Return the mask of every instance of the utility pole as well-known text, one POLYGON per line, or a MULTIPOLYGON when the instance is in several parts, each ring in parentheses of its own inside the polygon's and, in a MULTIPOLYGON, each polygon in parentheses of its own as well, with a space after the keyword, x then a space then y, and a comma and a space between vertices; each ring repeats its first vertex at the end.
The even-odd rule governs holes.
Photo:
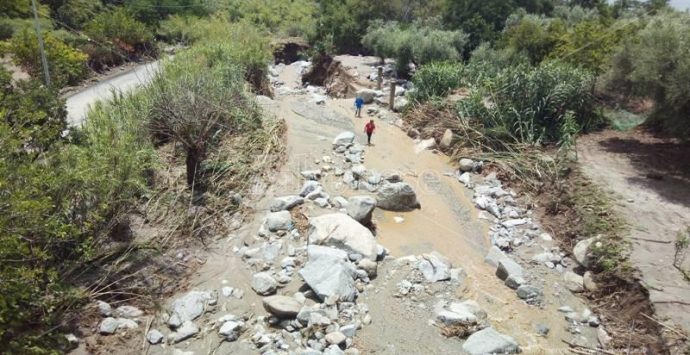
POLYGON ((50 77, 47 58, 46 57, 43 39, 36 5, 36 0, 32 0, 32 8, 34 16, 36 30, 37 34, 37 38, 39 45, 40 54, 44 73, 46 87, 51 87, 50 77))

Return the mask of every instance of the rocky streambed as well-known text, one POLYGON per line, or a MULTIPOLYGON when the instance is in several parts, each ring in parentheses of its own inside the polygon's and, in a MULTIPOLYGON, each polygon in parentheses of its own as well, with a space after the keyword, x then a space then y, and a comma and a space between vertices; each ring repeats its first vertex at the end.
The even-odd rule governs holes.
MULTIPOLYGON (((288 160, 284 168, 277 172, 273 186, 257 186, 255 199, 249 198, 256 215, 234 233, 219 240, 188 289, 170 300, 162 300, 160 311, 107 313, 102 302, 97 307, 103 318, 94 326, 103 337, 120 337, 134 348, 116 348, 120 354, 141 348, 152 354, 260 353, 265 354, 451 353, 565 353, 570 343, 588 350, 606 347, 605 320, 594 314, 575 294, 595 285, 587 276, 574 273, 587 260, 588 245, 581 245, 575 261, 553 245, 550 234, 540 226, 524 197, 505 187, 494 174, 482 174, 482 163, 466 159, 454 163, 433 152, 435 142, 414 141, 401 131, 397 114, 382 107, 368 106, 368 115, 378 123, 373 146, 364 146, 359 126, 365 122, 351 117, 351 100, 326 98, 318 87, 303 88, 297 81, 308 62, 273 69, 277 99, 258 98, 265 109, 285 119, 288 125, 288 160)), ((360 64, 367 59, 352 57, 360 64)))

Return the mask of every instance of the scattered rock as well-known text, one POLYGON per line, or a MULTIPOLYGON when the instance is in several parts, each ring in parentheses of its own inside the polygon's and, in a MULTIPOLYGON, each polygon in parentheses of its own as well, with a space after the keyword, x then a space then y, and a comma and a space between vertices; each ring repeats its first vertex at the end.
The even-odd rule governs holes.
POLYGON ((314 181, 317 180, 321 179, 321 171, 319 170, 307 170, 305 171, 301 171, 300 173, 305 179, 314 181))
POLYGON ((582 276, 576 274, 571 271, 564 272, 564 278, 565 287, 572 292, 578 293, 584 291, 584 280, 582 276))
POLYGON ((366 228, 349 216, 341 213, 334 213, 310 218, 309 225, 308 239, 310 244, 317 245, 333 246, 349 252, 362 254, 362 256, 371 260, 376 260, 377 256, 377 245, 372 233, 366 228))
POLYGON ((243 322, 232 320, 228 320, 223 323, 219 330, 219 335, 223 336, 228 341, 232 342, 238 339, 244 324, 243 322))
POLYGON ((459 160, 459 170, 462 172, 470 172, 474 171, 476 167, 476 162, 471 159, 465 158, 463 158, 459 160))
POLYGON ((499 354, 507 354, 518 353, 520 350, 518 345, 513 338, 498 332, 491 327, 489 327, 475 333, 468 337, 468 338, 462 346, 463 350, 472 355, 499 354))
POLYGON ((171 308, 171 315, 168 321, 168 325, 174 328, 180 326, 186 321, 190 321, 196 319, 203 313, 207 303, 213 299, 212 295, 208 292, 202 291, 192 291, 181 297, 173 301, 171 308))
POLYGON ((143 311, 136 307, 125 305, 117 308, 114 313, 116 315, 119 317, 126 318, 134 318, 142 316, 144 313, 143 311))
POLYGON ((170 336, 173 342, 174 343, 178 343, 191 337, 199 333, 200 329, 195 323, 190 320, 186 320, 188 321, 183 322, 181 326, 177 328, 177 330, 173 333, 170 336))
POLYGON ((300 191, 299 196, 304 197, 305 197, 314 191, 318 188, 321 188, 321 184, 319 182, 310 180, 305 182, 301 190, 300 191))
POLYGON ((112 317, 108 317, 102 320, 99 327, 99 333, 102 334, 107 335, 112 334, 118 329, 119 325, 119 324, 118 320, 112 317))
POLYGON ((337 296, 339 300, 349 302, 354 301, 357 293, 354 280, 355 271, 344 261, 327 257, 321 257, 314 259, 309 259, 305 266, 298 272, 320 299, 324 300, 330 296, 337 296))
POLYGON ((376 200, 369 196, 354 196, 349 199, 347 205, 347 214, 354 219, 363 225, 367 226, 371 224, 372 220, 372 215, 373 211, 376 206, 376 200))
POLYGON ((586 271, 583 276, 583 284, 585 289, 592 292, 598 290, 596 283, 593 278, 593 273, 589 271, 586 271))
POLYGON ((96 302, 97 304, 98 310, 100 315, 104 317, 108 317, 112 316, 112 309, 110 305, 106 302, 100 301, 100 300, 96 302))
POLYGON ((417 139, 420 135, 420 131, 414 128, 411 128, 407 130, 407 136, 413 139, 417 139))
POLYGON ((312 244, 307 246, 307 255, 309 260, 314 260, 322 257, 342 261, 348 261, 348 253, 343 250, 325 246, 315 245, 312 244))
POLYGON ((485 262, 495 267, 498 267, 499 262, 508 258, 499 248, 495 246, 491 246, 485 258, 485 262))
POLYGON ((363 259, 358 262, 358 267, 365 271, 370 278, 373 278, 377 276, 377 264, 375 261, 368 259, 363 259))
POLYGON ((305 199, 299 196, 292 196, 287 196, 279 197, 275 198, 270 207, 270 212, 277 212, 285 210, 289 210, 303 203, 305 199))
POLYGON ((596 236, 591 238, 585 239, 578 242, 573 249, 573 255, 576 261, 582 266, 586 268, 589 267, 592 262, 592 257, 591 253, 589 249, 592 243, 596 241, 596 236))
POLYGON ((277 282, 269 273, 265 272, 260 272, 253 275, 251 285, 252 289, 259 295, 267 295, 271 294, 275 292, 277 287, 277 282))
POLYGON ((511 259, 506 257, 498 262, 498 266, 496 272, 496 276, 500 279, 504 281, 510 276, 517 277, 522 277, 523 271, 521 266, 511 259))
POLYGON ((426 280, 430 282, 436 282, 450 279, 450 270, 452 266, 449 260, 442 255, 434 251, 431 253, 422 255, 421 259, 418 264, 417 267, 422 273, 426 280))
POLYGON ((361 97, 366 105, 367 104, 373 103, 375 98, 382 95, 383 94, 379 91, 368 89, 361 89, 357 91, 356 96, 361 97))
POLYGON ((424 151, 432 148, 435 147, 436 143, 434 139, 430 138, 428 139, 417 142, 414 148, 416 154, 417 153, 418 154, 424 151))
POLYGON ((154 344, 153 345, 161 343, 164 340, 165 336, 159 331, 155 329, 152 329, 147 333, 146 338, 150 344, 154 344))
POLYGON ((526 283, 526 282, 522 277, 513 275, 510 275, 505 281, 505 285, 512 289, 517 289, 522 285, 526 283))
POLYGON ((458 180, 466 186, 469 187, 471 184, 471 175, 467 172, 463 172, 458 178, 458 180))
POLYGON ((391 183, 383 185, 379 190, 377 196, 377 207, 385 210, 394 211, 410 211, 416 209, 421 208, 414 191, 411 186, 403 182, 396 183, 391 183))
POLYGON ((277 212, 269 212, 264 220, 264 224, 269 231, 274 232, 285 230, 290 230, 292 227, 292 218, 290 212, 284 210, 277 212))
POLYGON ((453 134, 453 133, 450 129, 446 129, 440 141, 440 146, 446 148, 450 146, 452 142, 453 134))
POLYGON ((546 337, 549 334, 550 330, 548 326, 541 324, 537 324, 535 327, 537 334, 542 337, 546 337))
POLYGON ((523 285, 517 288, 517 294, 520 299, 527 301, 537 301, 541 298, 542 294, 541 290, 534 286, 528 285, 523 285))
POLYGON ((325 338, 327 343, 333 345, 339 345, 345 342, 347 338, 342 332, 338 331, 337 332, 333 332, 326 334, 325 338))
POLYGON ((263 302, 263 306, 265 310, 276 316, 280 318, 294 318, 299 312, 302 306, 303 305, 294 298, 285 296, 284 296, 275 295, 277 296, 264 297, 263 302))
POLYGON ((334 139, 332 143, 334 147, 340 146, 344 146, 346 147, 350 145, 354 142, 355 138, 356 137, 354 132, 348 131, 346 131, 341 133, 334 139))

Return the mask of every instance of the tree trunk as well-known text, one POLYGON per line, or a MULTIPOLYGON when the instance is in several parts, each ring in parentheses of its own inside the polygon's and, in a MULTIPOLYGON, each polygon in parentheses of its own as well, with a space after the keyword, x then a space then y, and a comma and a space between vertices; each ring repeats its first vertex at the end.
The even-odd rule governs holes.
POLYGON ((191 147, 187 149, 186 164, 186 169, 187 183, 189 187, 193 187, 194 184, 199 185, 199 181, 196 181, 197 175, 200 170, 203 159, 203 151, 201 148, 191 147))

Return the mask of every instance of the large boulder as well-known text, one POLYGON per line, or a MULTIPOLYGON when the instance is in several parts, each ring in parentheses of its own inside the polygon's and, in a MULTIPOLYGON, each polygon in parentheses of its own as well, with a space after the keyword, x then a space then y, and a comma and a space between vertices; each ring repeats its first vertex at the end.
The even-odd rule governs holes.
POLYGON ((310 218, 309 223, 308 239, 310 244, 328 246, 333 246, 344 250, 348 252, 361 254, 364 257, 375 261, 377 257, 377 245, 373 235, 369 230, 347 215, 342 213, 334 213, 310 218))
POLYGON ((362 98, 365 104, 369 104, 374 102, 375 98, 382 95, 383 94, 379 91, 368 89, 362 89, 357 91, 356 96, 358 96, 362 98))
POLYGON ((213 295, 209 292, 203 291, 190 291, 182 297, 174 300, 171 306, 171 314, 168 320, 168 325, 173 328, 181 326, 186 321, 190 321, 195 319, 202 315, 207 304, 214 299, 213 295))
POLYGON ((510 277, 523 277, 523 272, 522 267, 510 258, 506 257, 498 262, 498 266, 496 272, 496 276, 500 279, 504 281, 510 277))
POLYGON ((499 354, 507 354, 518 353, 520 350, 518 345, 513 338, 498 332, 491 327, 488 327, 469 336, 462 347, 464 351, 472 355, 499 354))
POLYGON ((348 199, 347 210, 347 214, 354 219, 360 223, 366 226, 371 224, 373 211, 376 206, 376 200, 369 196, 355 196, 348 199))
POLYGON ((277 212, 269 212, 264 220, 264 225, 268 230, 272 232, 276 232, 282 230, 290 230, 292 227, 292 217, 289 211, 281 211, 277 212))
POLYGON ((426 280, 430 282, 449 280, 451 276, 450 272, 452 265, 447 258, 435 251, 431 253, 422 255, 417 267, 422 273, 426 280))
POLYGON ((572 272, 573 271, 566 271, 563 276, 565 287, 572 292, 577 293, 584 291, 584 278, 581 276, 572 272))
POLYGON ((451 130, 450 129, 446 129, 439 143, 440 146, 444 148, 446 148, 450 146, 452 142, 453 134, 451 130))
POLYGON ((290 196, 276 197, 270 206, 270 212, 277 212, 291 209, 303 203, 305 199, 299 196, 291 195, 290 196))
POLYGON ((277 286, 277 282, 269 273, 265 272, 260 272, 253 275, 251 283, 252 288, 257 294, 262 295, 267 295, 275 293, 277 286))
POLYGON ((305 266, 299 272, 303 279, 322 301, 331 296, 337 297, 339 301, 354 302, 357 293, 354 280, 356 272, 349 264, 341 260, 327 257, 320 257, 315 259, 309 259, 305 266))
POLYGON ((276 316, 280 318, 294 318, 299 312, 302 307, 302 304, 294 298, 292 297, 276 295, 263 298, 263 306, 265 310, 276 316))
POLYGON ((380 187, 377 196, 377 207, 385 210, 394 211, 409 211, 420 208, 422 207, 417 200, 416 194, 410 185, 404 182, 399 182, 395 183, 388 183, 380 187))
POLYGON ((336 136, 332 143, 334 147, 343 146, 347 147, 353 143, 355 139, 355 133, 350 131, 345 131, 336 136))
POLYGON ((590 267, 592 263, 593 259, 591 249, 591 245, 597 240, 596 236, 591 238, 585 239, 578 242, 573 249, 573 255, 578 264, 586 268, 590 267))
POLYGON ((307 256, 309 260, 314 260, 321 257, 328 258, 335 260, 346 261, 348 260, 348 253, 343 250, 331 247, 315 245, 307 245, 307 256))

